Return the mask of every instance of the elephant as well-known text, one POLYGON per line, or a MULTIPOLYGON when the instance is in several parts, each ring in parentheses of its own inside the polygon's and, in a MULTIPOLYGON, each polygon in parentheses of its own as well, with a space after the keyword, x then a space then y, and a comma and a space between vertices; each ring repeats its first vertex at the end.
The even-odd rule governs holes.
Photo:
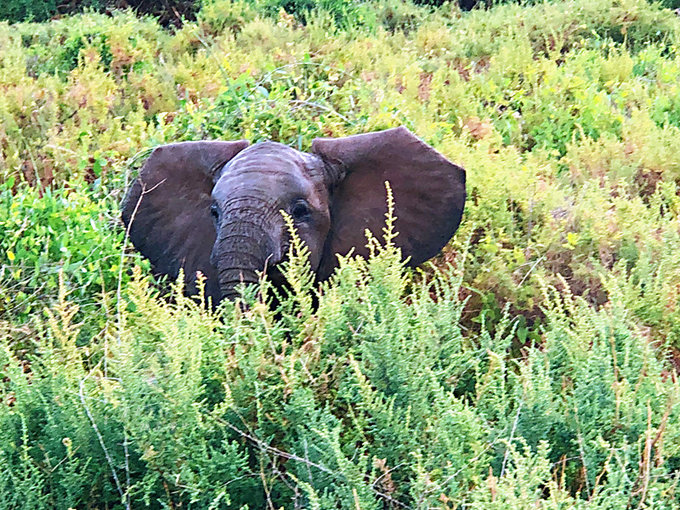
POLYGON ((345 255, 353 249, 355 254, 367 256, 366 228, 380 239, 387 209, 385 181, 389 182, 393 194, 396 237, 394 242, 409 265, 414 267, 435 256, 452 237, 460 223, 466 199, 465 171, 403 127, 338 138, 318 138, 313 141, 310 152, 302 152, 280 143, 266 140, 252 145, 247 141, 189 141, 160 146, 154 149, 128 190, 122 205, 122 217, 132 244, 149 260, 155 273, 177 278, 181 267, 184 271, 185 288, 189 294, 196 292, 197 270, 205 276, 205 294, 215 306, 223 299, 238 298, 238 283, 256 283, 264 270, 277 286, 280 282, 279 264, 286 259, 290 238, 282 210, 289 215, 300 238, 308 248, 310 265, 319 281, 327 280, 338 264, 337 254, 345 255))

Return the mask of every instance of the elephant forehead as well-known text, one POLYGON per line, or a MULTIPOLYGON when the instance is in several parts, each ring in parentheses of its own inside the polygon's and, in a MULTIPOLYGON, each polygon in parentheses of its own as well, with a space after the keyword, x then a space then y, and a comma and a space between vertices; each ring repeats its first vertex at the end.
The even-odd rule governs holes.
POLYGON ((261 142, 244 150, 224 166, 212 194, 220 199, 241 192, 262 191, 274 196, 300 193, 304 195, 315 194, 316 182, 310 170, 316 169, 318 156, 300 152, 285 145, 274 142, 261 142))
POLYGON ((267 173, 273 173, 291 171, 303 171, 311 158, 310 154, 303 153, 285 145, 280 143, 267 141, 256 144, 242 151, 225 166, 225 170, 234 171, 243 171, 254 170, 267 173))

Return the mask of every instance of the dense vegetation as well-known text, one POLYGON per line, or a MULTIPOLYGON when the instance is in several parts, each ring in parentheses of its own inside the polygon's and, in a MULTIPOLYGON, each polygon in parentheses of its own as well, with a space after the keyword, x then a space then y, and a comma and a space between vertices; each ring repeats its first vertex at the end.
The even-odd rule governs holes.
POLYGON ((78 15, 40 24, 0 24, 0 490, 0 508, 363 508, 547 508, 678 508, 680 468, 680 300, 680 19, 675 12, 640 0, 575 0, 530 6, 508 5, 463 14, 453 3, 436 9, 388 0, 372 3, 330 2, 299 17, 255 3, 218 0, 203 5, 195 20, 173 30, 129 12, 78 15), (245 310, 226 303, 215 313, 151 280, 146 263, 130 248, 119 220, 119 200, 139 163, 154 145, 191 139, 272 139, 306 149, 315 136, 341 136, 405 125, 467 170, 469 199, 460 231, 438 259, 415 274, 404 269, 393 247, 376 248, 372 260, 346 260, 332 281, 319 290, 311 283, 302 246, 294 246, 287 272, 293 290, 274 304, 263 302, 257 289, 244 289, 245 310))

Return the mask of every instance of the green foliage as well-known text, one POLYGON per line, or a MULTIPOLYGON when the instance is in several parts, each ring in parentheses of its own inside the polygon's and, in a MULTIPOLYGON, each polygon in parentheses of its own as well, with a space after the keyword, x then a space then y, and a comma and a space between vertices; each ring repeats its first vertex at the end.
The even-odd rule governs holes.
POLYGON ((0 193, 0 311, 0 315, 6 318, 29 317, 33 311, 41 311, 48 296, 57 294, 59 280, 58 275, 62 275, 71 292, 70 299, 87 309, 99 306, 91 301, 98 294, 115 291, 120 283, 124 285, 129 278, 121 268, 124 232, 119 229, 109 201, 95 198, 75 189, 44 190, 26 189, 16 195, 6 186, 0 193))
POLYGON ((28 20, 41 21, 48 19, 57 12, 57 4, 56 0, 41 0, 37 1, 29 0, 6 0, 0 8, 0 19, 15 22, 28 20))
POLYGON ((285 271, 293 290, 274 310, 251 294, 247 311, 226 302, 216 315, 175 291, 173 305, 154 297, 137 267, 124 303, 100 339, 80 347, 76 339, 84 324, 72 322, 78 307, 66 300, 63 285, 45 330, 38 335, 38 351, 19 360, 8 342, 2 346, 2 363, 6 368, 0 411, 0 499, 7 509, 18 507, 17 493, 34 508, 65 508, 95 505, 222 508, 307 506, 320 508, 453 507, 465 504, 477 508, 576 507, 611 508, 611 504, 678 504, 672 474, 680 464, 680 386, 669 377, 648 340, 633 327, 620 300, 599 312, 569 293, 545 287, 545 344, 527 347, 521 358, 511 356, 514 329, 506 317, 503 332, 466 335, 461 327, 460 269, 435 270, 431 277, 417 282, 403 269, 398 250, 374 244, 371 259, 344 259, 312 311, 302 298, 311 291, 304 251, 291 258, 285 271))
POLYGON ((69 2, 63 2, 55 0, 4 0, 0 8, 0 20, 6 20, 10 22, 42 22, 61 15, 70 14, 86 11, 104 11, 118 7, 129 7, 141 13, 156 15, 161 22, 167 23, 171 20, 175 23, 182 21, 177 16, 183 16, 190 19, 201 4, 200 0, 165 0, 161 2, 147 2, 143 0, 130 0, 122 2, 113 0, 73 0, 69 2))

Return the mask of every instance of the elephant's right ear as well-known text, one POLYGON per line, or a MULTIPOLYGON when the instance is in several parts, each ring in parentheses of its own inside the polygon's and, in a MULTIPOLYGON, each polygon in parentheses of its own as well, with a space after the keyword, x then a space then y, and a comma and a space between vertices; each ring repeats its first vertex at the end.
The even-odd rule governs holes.
POLYGON ((184 142, 157 147, 145 163, 137 179, 132 183, 123 202, 122 217, 134 245, 152 264, 155 272, 177 278, 180 267, 184 268, 186 286, 189 293, 195 290, 196 271, 201 271, 206 277, 206 294, 213 297, 214 304, 219 300, 219 287, 215 271, 210 262, 210 255, 216 236, 210 213, 211 195, 214 174, 227 162, 248 146, 248 141, 243 140, 233 142, 211 141, 184 142))

